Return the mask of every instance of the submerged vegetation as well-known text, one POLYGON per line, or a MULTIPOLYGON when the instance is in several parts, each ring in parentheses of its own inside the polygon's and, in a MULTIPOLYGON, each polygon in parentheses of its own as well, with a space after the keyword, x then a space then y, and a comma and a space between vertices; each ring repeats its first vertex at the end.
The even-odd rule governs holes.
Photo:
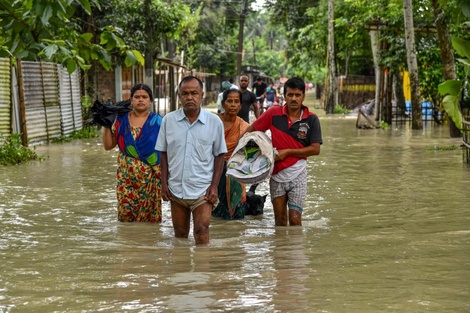
POLYGON ((451 145, 447 146, 432 146, 426 147, 426 150, 429 151, 443 151, 456 150, 461 149, 461 147, 457 145, 451 145))
POLYGON ((390 124, 386 123, 388 122, 382 121, 380 123, 380 128, 385 129, 386 129, 390 128, 390 124))
MULTIPOLYGON (((35 150, 35 148, 26 147, 22 145, 21 134, 13 134, 10 136, 6 136, 0 131, 0 165, 6 166, 7 165, 15 165, 35 160, 41 161, 45 159, 46 157, 42 155, 38 155, 35 150)), ((100 136, 100 130, 95 126, 90 126, 80 130, 74 131, 69 135, 53 139, 52 142, 55 143, 69 142, 76 139, 92 139, 100 136)))
POLYGON ((338 104, 336 104, 334 108, 334 114, 347 114, 351 111, 338 104))
POLYGON ((13 134, 9 137, 0 132, 0 164, 5 166, 8 165, 15 165, 33 160, 43 160, 45 157, 37 154, 33 148, 26 147, 22 145, 21 138, 21 134, 13 134))

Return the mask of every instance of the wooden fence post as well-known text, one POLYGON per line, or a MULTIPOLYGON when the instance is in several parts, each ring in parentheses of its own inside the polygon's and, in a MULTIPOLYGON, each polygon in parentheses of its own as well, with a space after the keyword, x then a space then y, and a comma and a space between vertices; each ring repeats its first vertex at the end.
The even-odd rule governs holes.
POLYGON ((23 146, 27 147, 28 145, 28 139, 26 123, 26 114, 25 101, 24 82, 22 68, 22 64, 21 59, 17 59, 16 64, 17 62, 18 82, 19 105, 20 121, 19 125, 20 123, 21 137, 23 146))

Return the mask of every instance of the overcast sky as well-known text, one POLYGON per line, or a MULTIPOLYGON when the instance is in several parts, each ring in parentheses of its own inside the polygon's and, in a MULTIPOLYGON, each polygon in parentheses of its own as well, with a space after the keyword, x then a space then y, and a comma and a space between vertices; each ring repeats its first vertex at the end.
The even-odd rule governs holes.
POLYGON ((252 4, 252 8, 256 10, 261 10, 263 5, 264 5, 265 1, 266 0, 255 0, 252 4))

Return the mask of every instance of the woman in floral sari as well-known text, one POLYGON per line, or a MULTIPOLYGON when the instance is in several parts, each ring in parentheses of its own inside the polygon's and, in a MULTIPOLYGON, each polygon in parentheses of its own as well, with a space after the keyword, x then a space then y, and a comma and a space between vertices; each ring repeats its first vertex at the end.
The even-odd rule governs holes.
POLYGON ((150 87, 144 84, 137 84, 131 88, 131 103, 132 111, 118 117, 111 128, 104 128, 103 135, 103 143, 105 150, 112 150, 116 145, 119 146, 116 190, 118 203, 118 220, 122 222, 141 222, 160 223, 162 219, 160 155, 158 151, 154 149, 162 120, 158 114, 152 113, 149 109, 154 100, 150 87))
POLYGON ((245 185, 239 183, 232 178, 226 175, 226 169, 227 162, 237 145, 239 139, 249 125, 249 124, 237 115, 241 108, 241 102, 242 94, 239 90, 233 89, 228 89, 223 94, 222 105, 225 111, 218 115, 224 123, 225 139, 228 151, 224 158, 224 170, 220 180, 218 189, 219 205, 212 211, 212 215, 216 217, 220 217, 224 219, 239 219, 244 217, 246 202, 246 194, 245 185))

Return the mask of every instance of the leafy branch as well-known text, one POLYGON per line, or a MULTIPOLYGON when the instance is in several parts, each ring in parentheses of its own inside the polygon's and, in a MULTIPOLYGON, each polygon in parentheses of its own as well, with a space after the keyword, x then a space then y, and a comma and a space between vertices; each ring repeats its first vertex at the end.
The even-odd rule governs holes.
POLYGON ((438 86, 438 90, 440 94, 444 96, 443 105, 447 113, 452 119, 458 128, 462 130, 463 124, 462 109, 461 111, 460 102, 463 97, 464 92, 468 86, 468 79, 470 68, 470 41, 457 37, 452 38, 453 49, 462 57, 457 59, 465 68, 464 72, 465 74, 463 79, 459 80, 448 80, 438 86))

